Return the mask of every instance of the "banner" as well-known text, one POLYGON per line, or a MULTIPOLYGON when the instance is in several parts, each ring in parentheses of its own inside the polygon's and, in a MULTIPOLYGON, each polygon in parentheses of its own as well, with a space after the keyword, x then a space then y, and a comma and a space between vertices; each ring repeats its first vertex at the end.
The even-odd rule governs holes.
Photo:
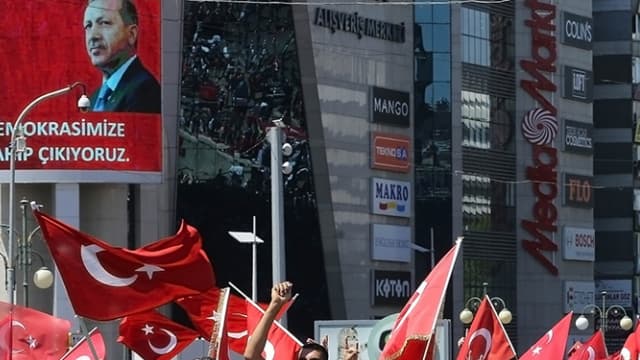
POLYGON ((49 94, 46 98, 31 107, 20 123, 27 147, 22 152, 16 152, 16 182, 95 182, 150 183, 159 182, 162 169, 162 118, 160 112, 160 3, 156 1, 136 1, 134 8, 125 0, 122 7, 118 2, 75 0, 60 2, 7 0, 3 2, 4 16, 0 20, 0 52, 4 60, 0 65, 0 81, 3 85, 0 104, 0 181, 8 181, 11 155, 11 136, 20 113, 41 96, 49 94), (84 88, 92 103, 87 112, 80 112, 76 105, 84 88), (85 84, 59 94, 51 93, 77 82, 85 84))

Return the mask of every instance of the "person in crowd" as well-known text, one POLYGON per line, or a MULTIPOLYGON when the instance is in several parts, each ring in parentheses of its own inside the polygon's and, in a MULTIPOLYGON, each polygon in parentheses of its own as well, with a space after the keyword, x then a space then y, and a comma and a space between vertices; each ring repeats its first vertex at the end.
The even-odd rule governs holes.
MULTIPOLYGON (((273 285, 271 292, 271 300, 263 315, 247 342, 244 354, 245 360, 264 360, 262 356, 262 352, 265 346, 269 330, 281 308, 291 299, 293 284, 287 281, 273 285)), ((328 354, 327 350, 324 346, 313 341, 307 341, 302 347, 296 357, 299 360, 328 360, 328 354)))
POLYGON ((151 73, 144 66, 138 57, 136 51, 139 31, 137 10, 132 0, 89 0, 84 15, 85 44, 91 63, 102 72, 102 86, 90 96, 93 111, 160 113, 161 101, 161 92, 159 83, 151 73))

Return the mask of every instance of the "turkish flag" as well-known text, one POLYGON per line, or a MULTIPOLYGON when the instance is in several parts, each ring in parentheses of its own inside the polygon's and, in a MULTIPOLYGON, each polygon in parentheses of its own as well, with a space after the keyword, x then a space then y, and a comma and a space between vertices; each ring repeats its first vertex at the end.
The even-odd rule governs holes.
POLYGON ((457 356, 457 360, 471 360, 494 359, 508 360, 516 357, 516 353, 501 322, 498 317, 489 297, 485 296, 477 310, 467 334, 457 356))
POLYGON ((174 322, 154 310, 132 315, 125 317, 121 322, 119 328, 119 336, 116 340, 123 344, 146 360, 167 360, 171 359, 178 354, 186 347, 192 343, 198 336, 197 332, 174 322))
POLYGON ((208 290, 215 284, 212 266, 202 248, 202 239, 197 230, 183 222, 175 235, 136 250, 113 247, 106 243, 81 232, 39 211, 34 211, 34 215, 40 224, 44 237, 59 271, 74 309, 78 315, 95 320, 102 321, 111 320, 158 307, 178 298, 208 290))
MULTIPOLYGON (((201 336, 207 339, 211 339, 213 331, 214 322, 211 314, 222 312, 219 306, 222 292, 222 289, 216 287, 197 295, 193 295, 176 300, 176 303, 186 312, 194 326, 201 336)), ((227 303, 226 318, 225 326, 226 326, 229 344, 229 348, 235 352, 242 354, 246 347, 248 337, 247 316, 247 305, 244 298, 232 293, 230 293, 227 303)), ((288 303, 283 306, 276 318, 277 321, 288 309, 295 300, 295 295, 288 303)), ((261 308, 266 309, 268 304, 258 303, 261 308)))
POLYGON ((519 360, 537 360, 541 359, 550 360, 556 359, 560 360, 564 359, 566 345, 569 334, 573 312, 569 312, 550 330, 542 337, 521 356, 519 360))
POLYGON ((629 334, 623 345, 622 349, 618 351, 618 352, 611 356, 611 359, 618 360, 638 360, 638 356, 640 349, 638 346, 638 336, 640 336, 640 327, 637 327, 635 331, 629 334))
POLYGON ((0 357, 4 359, 23 360, 57 360, 67 351, 71 325, 69 321, 57 318, 50 315, 30 308, 14 305, 12 312, 8 313, 11 305, 4 303, 0 303, 4 317, 0 323, 0 357))
POLYGON ((606 359, 608 355, 605 343, 604 336, 601 330, 598 330, 585 342, 580 345, 573 353, 568 356, 568 360, 589 360, 606 359))
MULTIPOLYGON (((89 359, 94 360, 93 352, 91 350, 87 337, 83 337, 80 341, 71 348, 60 360, 67 360, 89 359)), ((98 360, 105 360, 106 349, 103 337, 98 328, 93 328, 88 334, 92 345, 98 357, 98 360)))
POLYGON ((433 338, 437 320, 439 316, 449 281, 458 255, 462 240, 458 239, 455 244, 434 267, 409 300, 400 313, 392 328, 390 340, 386 343, 379 360, 432 359, 434 347, 429 345, 433 338))
MULTIPOLYGON (((262 354, 265 360, 296 360, 299 352, 302 347, 302 343, 295 337, 277 321, 274 321, 268 332, 266 343, 262 354)), ((252 333, 265 311, 257 304, 247 298, 246 301, 247 321, 247 325, 250 333, 252 333)))

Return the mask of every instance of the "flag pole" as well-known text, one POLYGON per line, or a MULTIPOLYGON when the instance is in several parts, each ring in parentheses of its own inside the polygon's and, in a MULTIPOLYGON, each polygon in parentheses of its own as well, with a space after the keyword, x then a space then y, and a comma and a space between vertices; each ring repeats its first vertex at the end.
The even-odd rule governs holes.
POLYGON ((78 317, 81 332, 83 335, 87 340, 89 348, 92 354, 94 360, 100 360, 92 340, 87 329, 87 327, 84 318, 76 315, 77 319, 78 317))
MULTIPOLYGON (((71 353, 77 348, 81 345, 83 339, 85 339, 84 336, 83 338, 67 350, 67 352, 59 359, 62 360, 66 360, 70 353, 71 353)), ((97 329, 97 327, 95 327, 90 331, 89 332, 89 338, 97 329)))
POLYGON ((224 294, 219 301, 217 309, 215 311, 220 308, 220 302, 224 303, 222 312, 216 315, 220 317, 219 321, 215 321, 213 329, 209 343, 208 356, 209 356, 215 359, 219 359, 220 348, 223 344, 222 345, 222 340, 224 335, 224 331, 226 331, 226 318, 228 303, 230 292, 230 288, 224 288, 224 294))

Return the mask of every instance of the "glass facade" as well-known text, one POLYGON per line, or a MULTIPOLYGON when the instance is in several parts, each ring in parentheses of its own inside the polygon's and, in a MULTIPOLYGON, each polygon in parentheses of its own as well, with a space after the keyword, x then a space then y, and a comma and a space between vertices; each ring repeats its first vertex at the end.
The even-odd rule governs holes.
MULTIPOLYGON (((287 175, 282 175, 285 207, 286 275, 301 295, 290 311, 288 328, 301 338, 313 337, 313 320, 330 318, 329 304, 320 234, 296 44, 290 6, 186 1, 184 19, 180 115, 177 169, 177 218, 182 218, 199 229, 205 241, 205 249, 215 269, 218 284, 221 288, 231 282, 248 292, 251 288, 251 247, 236 242, 227 231, 252 231, 252 216, 256 217, 257 235, 266 242, 258 246, 258 300, 268 301, 272 283, 270 191, 270 147, 265 135, 273 119, 282 119, 286 125, 285 138, 293 147, 293 153, 286 159, 293 164, 293 171, 287 175)), ((176 309, 176 317, 185 317, 176 309)))
MULTIPOLYGON (((430 247, 430 239, 433 234, 436 257, 438 257, 450 248, 452 239, 451 200, 451 33, 451 22, 450 5, 437 4, 414 5, 414 65, 415 127, 414 131, 415 167, 415 241, 426 247, 430 247)), ((417 282, 422 281, 429 269, 426 257, 416 257, 415 277, 417 282)))
MULTIPOLYGON (((463 259, 464 279, 464 299, 474 296, 482 296, 485 291, 491 296, 503 299, 507 307, 516 305, 516 197, 514 123, 515 112, 514 39, 513 18, 505 14, 513 11, 513 3, 510 10, 503 7, 499 10, 489 5, 472 5, 460 8, 462 79, 463 88, 460 95, 463 165, 461 176, 462 186, 462 212, 466 251, 463 259)), ((506 328, 513 342, 517 343, 516 318, 506 328)))

